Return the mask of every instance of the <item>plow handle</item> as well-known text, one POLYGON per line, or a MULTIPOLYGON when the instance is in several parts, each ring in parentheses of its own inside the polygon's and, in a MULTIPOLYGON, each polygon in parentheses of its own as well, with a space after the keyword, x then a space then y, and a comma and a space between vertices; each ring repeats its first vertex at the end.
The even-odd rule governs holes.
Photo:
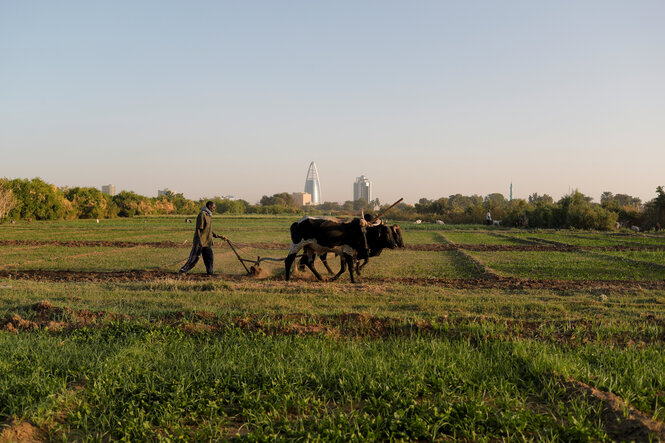
POLYGON ((370 224, 373 223, 386 213, 389 211, 401 202, 402 202, 404 198, 400 198, 400 199, 391 205, 391 206, 384 210, 376 216, 369 222, 370 224))
POLYGON ((241 263, 245 269, 248 275, 251 274, 250 271, 245 264, 244 261, 239 255, 229 239, 227 238, 226 240, 229 245, 235 254, 238 259, 241 263))

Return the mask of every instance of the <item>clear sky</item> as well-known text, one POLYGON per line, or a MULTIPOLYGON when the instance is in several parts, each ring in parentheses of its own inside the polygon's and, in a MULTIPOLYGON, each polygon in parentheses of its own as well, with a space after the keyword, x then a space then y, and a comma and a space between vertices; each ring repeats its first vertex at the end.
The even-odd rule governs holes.
POLYGON ((456 194, 508 193, 511 180, 517 199, 538 191, 559 198, 574 187, 598 200, 601 192, 627 193, 650 201, 657 185, 665 185, 665 2, 636 0, 346 1, 88 1, 44 1, 0 0, 0 177, 40 177, 59 186, 95 186, 106 184, 152 197, 165 186, 193 198, 230 194, 254 203, 264 194, 302 191, 309 162, 317 162, 324 201, 352 200, 352 182, 362 173, 372 180, 375 194, 384 204, 405 196, 407 202, 456 194))

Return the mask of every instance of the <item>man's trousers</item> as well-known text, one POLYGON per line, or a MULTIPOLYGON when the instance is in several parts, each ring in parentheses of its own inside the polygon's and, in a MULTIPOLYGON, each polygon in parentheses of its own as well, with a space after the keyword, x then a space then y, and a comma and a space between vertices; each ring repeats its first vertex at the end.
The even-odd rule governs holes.
POLYGON ((214 256, 213 252, 212 247, 202 247, 197 241, 193 246, 189 257, 187 261, 181 268, 179 272, 181 273, 185 273, 192 269, 197 263, 201 254, 203 257, 203 261, 208 275, 213 275, 213 268, 214 256))

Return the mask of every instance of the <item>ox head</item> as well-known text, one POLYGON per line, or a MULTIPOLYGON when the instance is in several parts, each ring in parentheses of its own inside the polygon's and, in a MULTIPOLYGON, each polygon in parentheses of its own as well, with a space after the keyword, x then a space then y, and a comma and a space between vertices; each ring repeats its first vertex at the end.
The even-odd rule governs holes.
POLYGON ((379 228, 379 233, 380 241, 384 247, 391 249, 400 248, 404 246, 400 228, 397 224, 389 227, 384 223, 382 223, 379 228))
POLYGON ((395 224, 390 229, 394 238, 396 246, 400 248, 404 247, 404 245, 400 226, 395 224))
POLYGON ((369 249, 367 241, 367 222, 362 218, 354 218, 350 223, 352 227, 351 232, 351 245, 358 253, 358 258, 361 259, 367 258, 369 254, 369 249))

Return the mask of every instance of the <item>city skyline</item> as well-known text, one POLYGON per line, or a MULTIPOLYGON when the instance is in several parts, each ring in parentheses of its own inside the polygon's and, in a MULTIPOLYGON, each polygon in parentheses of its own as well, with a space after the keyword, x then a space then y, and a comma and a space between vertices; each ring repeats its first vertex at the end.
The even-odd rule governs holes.
POLYGON ((0 105, 0 178, 41 178, 58 186, 98 186, 102 182, 150 196, 164 183, 193 200, 227 193, 254 203, 264 195, 302 190, 302 171, 315 158, 321 175, 324 201, 347 201, 350 184, 361 171, 371 178, 381 201, 432 199, 458 193, 466 195, 508 194, 508 183, 514 182, 514 198, 527 198, 531 193, 548 194, 558 199, 575 188, 599 201, 602 192, 625 193, 648 202, 665 182, 665 55, 665 3, 657 1, 513 2, 383 2, 251 3, 196 1, 89 2, 74 0, 63 3, 0 3, 0 43, 2 98, 0 105))

